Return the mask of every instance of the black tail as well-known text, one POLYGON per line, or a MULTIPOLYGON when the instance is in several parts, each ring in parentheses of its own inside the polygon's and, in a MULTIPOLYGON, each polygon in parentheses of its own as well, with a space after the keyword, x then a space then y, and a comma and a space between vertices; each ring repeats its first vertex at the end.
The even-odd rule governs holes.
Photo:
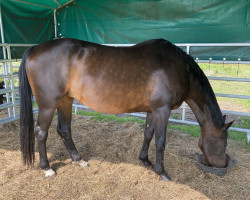
POLYGON ((26 64, 26 60, 29 54, 34 50, 35 46, 31 47, 25 51, 20 67, 19 72, 19 80, 20 112, 20 136, 21 150, 23 161, 25 165, 33 165, 35 157, 35 153, 34 148, 35 144, 34 127, 33 118, 32 97, 32 91, 27 77, 25 65, 26 64))

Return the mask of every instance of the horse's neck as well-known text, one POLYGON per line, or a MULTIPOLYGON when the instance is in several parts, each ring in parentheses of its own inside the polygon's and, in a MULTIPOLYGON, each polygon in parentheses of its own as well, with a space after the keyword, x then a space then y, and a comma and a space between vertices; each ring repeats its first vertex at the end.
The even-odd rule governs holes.
MULTIPOLYGON (((210 124, 210 126, 214 126, 215 128, 214 120, 212 119, 212 115, 210 111, 211 108, 208 106, 210 105, 207 101, 204 94, 203 94, 201 89, 199 85, 195 83, 195 82, 192 78, 190 81, 190 88, 188 96, 186 100, 185 99, 186 102, 192 110, 196 117, 198 122, 201 127, 202 128, 206 128, 203 126, 210 124)), ((216 100, 214 102, 216 103, 215 107, 219 109, 219 107, 216 100)), ((210 98, 214 98, 216 97, 212 97, 210 98)), ((217 111, 220 112, 220 111, 221 110, 217 111)))

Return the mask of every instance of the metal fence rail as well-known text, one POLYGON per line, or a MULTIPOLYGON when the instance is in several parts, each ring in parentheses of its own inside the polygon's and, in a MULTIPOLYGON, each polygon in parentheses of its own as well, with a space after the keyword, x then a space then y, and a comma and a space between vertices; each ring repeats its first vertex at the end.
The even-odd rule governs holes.
MULTIPOLYGON (((19 104, 18 92, 18 88, 15 84, 15 79, 18 79, 18 75, 14 74, 13 70, 17 66, 13 66, 13 62, 20 62, 22 59, 11 59, 11 51, 10 47, 28 47, 34 44, 0 44, 3 49, 3 53, 4 59, 0 61, 0 76, 4 81, 5 85, 5 89, 0 89, 0 94, 5 94, 6 102, 5 104, 0 105, 0 110, 7 109, 8 111, 8 117, 0 119, 0 124, 2 124, 16 120, 20 117, 17 111, 17 108, 19 104)), ((192 47, 201 47, 226 46, 230 47, 234 46, 241 47, 250 47, 250 43, 211 43, 207 44, 193 43, 186 43, 182 44, 175 44, 181 47, 186 47, 186 52, 189 53, 192 47)), ((198 125, 198 123, 193 121, 186 120, 186 111, 190 108, 184 103, 181 107, 182 111, 182 115, 180 120, 171 118, 170 122, 189 124, 194 125, 198 125)), ((209 80, 227 81, 238 82, 250 82, 250 78, 245 78, 223 77, 218 77, 208 76, 209 80)), ((199 63, 222 63, 227 64, 231 63, 236 64, 250 64, 250 61, 230 61, 222 60, 224 61, 216 60, 199 60, 199 63)), ((240 95, 226 94, 216 93, 216 96, 221 97, 243 99, 250 99, 250 96, 246 95, 240 95)), ((247 134, 248 141, 250 141, 250 127, 246 129, 235 127, 231 127, 230 130, 232 130, 247 134)), ((225 111, 221 111, 226 114, 245 116, 250 117, 250 113, 231 111, 225 111)), ((133 113, 129 115, 140 117, 146 117, 145 113, 133 113)), ((104 44, 110 46, 130 46, 133 44, 104 44)), ((77 110, 77 108, 86 108, 84 105, 73 104, 74 109, 77 110)), ((38 112, 38 108, 34 108, 34 113, 38 112)))

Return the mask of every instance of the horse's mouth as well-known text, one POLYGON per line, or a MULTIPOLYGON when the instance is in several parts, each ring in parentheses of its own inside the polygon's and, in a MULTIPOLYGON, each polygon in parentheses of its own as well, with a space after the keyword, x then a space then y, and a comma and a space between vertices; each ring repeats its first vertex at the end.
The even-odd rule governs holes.
POLYGON ((228 165, 228 156, 226 159, 226 165, 224 166, 218 166, 210 164, 206 156, 204 154, 204 159, 202 164, 205 166, 219 168, 226 168, 228 165))

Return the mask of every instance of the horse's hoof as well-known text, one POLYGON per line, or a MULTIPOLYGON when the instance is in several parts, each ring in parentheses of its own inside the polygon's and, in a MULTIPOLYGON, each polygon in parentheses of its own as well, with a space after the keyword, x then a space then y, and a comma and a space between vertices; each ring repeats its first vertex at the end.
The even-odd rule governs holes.
POLYGON ((45 178, 49 178, 56 174, 55 171, 54 171, 50 168, 49 170, 45 170, 45 178))
POLYGON ((86 168, 84 167, 89 167, 91 165, 87 164, 89 163, 83 160, 79 160, 81 161, 78 161, 78 163, 81 167, 86 168))
POLYGON ((160 175, 161 179, 164 181, 171 181, 171 179, 165 172, 161 174, 160 175))

